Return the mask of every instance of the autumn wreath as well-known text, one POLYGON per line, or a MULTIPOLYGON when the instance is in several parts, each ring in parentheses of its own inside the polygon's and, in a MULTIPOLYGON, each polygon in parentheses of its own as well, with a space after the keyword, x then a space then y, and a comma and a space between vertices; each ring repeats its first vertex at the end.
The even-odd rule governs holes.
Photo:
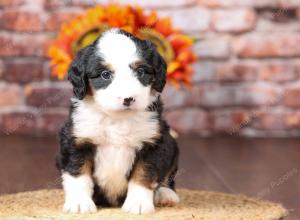
POLYGON ((191 49, 194 40, 189 36, 184 34, 178 29, 172 27, 171 19, 167 17, 163 18, 159 18, 156 12, 152 11, 147 13, 139 6, 111 4, 92 7, 82 15, 78 16, 70 21, 63 24, 57 37, 50 46, 48 53, 51 60, 52 73, 60 79, 64 79, 68 68, 74 56, 82 48, 93 42, 102 32, 111 27, 118 27, 130 32, 143 39, 151 40, 157 47, 159 52, 164 58, 168 64, 167 75, 167 81, 177 86, 181 84, 187 85, 191 84, 191 77, 193 70, 191 65, 195 60, 195 56, 191 49))

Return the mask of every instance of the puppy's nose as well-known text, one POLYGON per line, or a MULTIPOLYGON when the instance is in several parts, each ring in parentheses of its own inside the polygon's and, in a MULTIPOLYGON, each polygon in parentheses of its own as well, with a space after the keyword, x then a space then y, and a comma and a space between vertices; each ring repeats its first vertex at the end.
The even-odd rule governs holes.
POLYGON ((124 98, 123 105, 128 107, 136 100, 132 97, 128 97, 130 98, 124 98))

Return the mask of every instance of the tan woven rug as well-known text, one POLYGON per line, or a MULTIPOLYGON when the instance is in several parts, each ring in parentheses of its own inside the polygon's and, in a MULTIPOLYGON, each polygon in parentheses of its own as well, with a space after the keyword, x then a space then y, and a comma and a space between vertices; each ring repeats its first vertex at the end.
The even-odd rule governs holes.
POLYGON ((170 208, 157 208, 154 214, 141 216, 124 213, 120 208, 111 208, 99 209, 97 213, 93 214, 70 215, 62 213, 63 198, 63 194, 62 190, 54 190, 44 190, 6 195, 0 196, 0 219, 11 220, 11 219, 22 220, 36 219, 75 220, 87 219, 108 220, 115 220, 157 219, 184 220, 188 219, 211 220, 277 220, 282 219, 287 215, 287 211, 281 205, 244 196, 212 192, 196 191, 180 189, 178 191, 181 201, 176 207, 170 208))

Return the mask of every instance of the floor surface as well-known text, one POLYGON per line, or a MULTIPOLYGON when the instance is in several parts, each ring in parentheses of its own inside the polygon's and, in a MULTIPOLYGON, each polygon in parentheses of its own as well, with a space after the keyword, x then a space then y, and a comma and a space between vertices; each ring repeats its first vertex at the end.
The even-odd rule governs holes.
MULTIPOLYGON (((227 193, 244 194, 262 198, 281 203, 290 210, 290 216, 286 219, 291 220, 300 220, 300 139, 257 139, 223 138, 204 139, 198 138, 181 138, 178 140, 181 151, 180 164, 180 168, 176 177, 178 187, 203 190, 229 192, 227 193)), ((0 194, 47 188, 58 188, 61 184, 59 174, 54 165, 54 159, 57 149, 57 138, 43 138, 25 137, 7 136, 5 137, 0 137, 0 194)))

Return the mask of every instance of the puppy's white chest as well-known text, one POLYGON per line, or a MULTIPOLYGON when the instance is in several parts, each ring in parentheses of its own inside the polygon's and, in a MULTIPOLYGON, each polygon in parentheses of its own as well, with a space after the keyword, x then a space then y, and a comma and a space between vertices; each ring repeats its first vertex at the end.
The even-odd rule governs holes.
POLYGON ((105 146, 97 147, 97 151, 94 162, 95 164, 94 178, 96 179, 97 183, 105 192, 110 201, 114 204, 119 196, 124 194, 127 189, 127 177, 129 173, 132 168, 135 158, 135 150, 132 148, 125 147, 105 146))
POLYGON ((86 103, 80 102, 77 107, 76 111, 73 115, 74 129, 74 133, 76 137, 85 139, 89 139, 95 144, 99 146, 132 147, 135 148, 140 148, 143 142, 153 142, 154 138, 159 135, 159 126, 157 118, 156 120, 157 112, 138 112, 127 117, 117 118, 112 118, 105 115, 98 110, 92 106, 87 105, 86 103))
POLYGON ((159 125, 156 112, 138 112, 127 117, 117 118, 111 118, 101 113, 97 108, 82 102, 77 102, 77 108, 73 115, 73 134, 79 139, 88 140, 97 146, 96 154, 94 160, 95 169, 93 175, 98 184, 104 191, 112 204, 116 204, 118 196, 125 194, 128 186, 127 177, 132 168, 135 158, 136 151, 140 149, 143 145, 143 142, 153 142, 159 135, 159 125))

